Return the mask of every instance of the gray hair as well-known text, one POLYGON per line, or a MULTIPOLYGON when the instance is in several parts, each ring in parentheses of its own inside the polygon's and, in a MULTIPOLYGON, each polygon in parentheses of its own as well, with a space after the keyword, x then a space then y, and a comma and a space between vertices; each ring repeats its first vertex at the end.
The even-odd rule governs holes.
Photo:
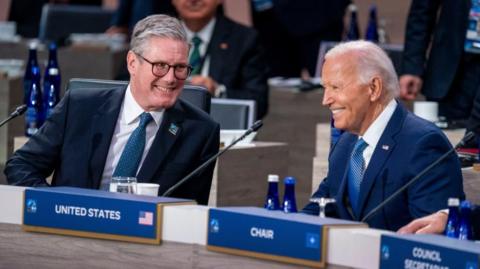
POLYGON ((182 25, 179 20, 173 17, 166 15, 152 15, 140 20, 135 26, 131 38, 130 45, 130 49, 134 52, 141 55, 143 54, 147 41, 152 37, 159 37, 168 38, 185 42, 185 43, 189 45, 186 33, 182 25))
POLYGON ((327 52, 325 56, 325 60, 331 57, 335 57, 353 52, 357 56, 351 60, 356 60, 357 68, 356 66, 360 82, 365 84, 370 83, 370 80, 375 76, 380 76, 383 81, 387 96, 389 100, 398 95, 400 89, 399 86, 398 78, 391 60, 384 50, 377 45, 368 41, 361 40, 357 41, 353 41, 339 44, 327 52))

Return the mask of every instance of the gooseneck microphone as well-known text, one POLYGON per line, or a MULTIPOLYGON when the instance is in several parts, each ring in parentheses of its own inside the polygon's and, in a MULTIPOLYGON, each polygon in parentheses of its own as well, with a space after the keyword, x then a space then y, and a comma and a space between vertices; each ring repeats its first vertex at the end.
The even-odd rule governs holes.
POLYGON ((232 147, 237 143, 242 140, 251 133, 256 131, 263 126, 263 122, 260 120, 258 120, 248 129, 244 132, 244 134, 235 140, 230 144, 226 147, 221 150, 206 161, 194 170, 171 187, 160 196, 163 196, 168 197, 175 190, 186 182, 203 169, 208 165, 214 161, 220 156, 232 147))
POLYGON ((14 118, 21 115, 27 110, 27 106, 24 104, 19 106, 7 117, 7 118, 0 123, 0 127, 1 127, 14 118))
POLYGON ((406 189, 434 167, 446 158, 446 157, 457 149, 462 147, 476 135, 471 131, 466 134, 456 146, 445 153, 434 162, 428 166, 399 189, 382 202, 368 213, 360 222, 366 222, 370 218, 376 214, 387 204, 392 200, 398 196, 406 189))

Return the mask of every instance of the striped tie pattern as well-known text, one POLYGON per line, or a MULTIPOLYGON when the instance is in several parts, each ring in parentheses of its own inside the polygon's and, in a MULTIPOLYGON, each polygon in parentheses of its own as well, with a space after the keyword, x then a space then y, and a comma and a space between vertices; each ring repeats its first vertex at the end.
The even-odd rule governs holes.
POLYGON ((200 74, 201 64, 200 45, 202 41, 198 36, 194 36, 191 41, 192 41, 193 45, 193 50, 190 56, 189 62, 192 67, 192 71, 191 73, 192 75, 196 75, 200 74))
POLYGON ((113 177, 135 177, 142 157, 145 146, 146 140, 146 127, 149 122, 153 119, 151 114, 143 112, 140 116, 140 122, 138 127, 133 131, 128 140, 113 174, 113 177))
POLYGON ((358 216, 358 200, 360 189, 360 185, 364 175, 365 169, 365 161, 363 157, 363 152, 368 145, 363 139, 359 139, 356 143, 353 150, 349 163, 348 178, 348 192, 351 205, 354 213, 358 216))

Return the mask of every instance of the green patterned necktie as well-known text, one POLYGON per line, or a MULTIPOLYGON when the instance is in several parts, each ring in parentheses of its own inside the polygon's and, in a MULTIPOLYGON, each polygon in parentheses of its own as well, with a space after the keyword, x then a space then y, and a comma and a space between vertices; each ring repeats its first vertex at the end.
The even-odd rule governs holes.
POLYGON ((193 45, 193 50, 190 56, 189 62, 192 67, 192 71, 191 73, 192 75, 196 75, 200 74, 201 70, 201 62, 200 49, 200 45, 202 41, 198 36, 194 36, 191 41, 192 41, 193 45))
POLYGON ((146 127, 153 118, 150 113, 143 112, 140 117, 140 122, 138 126, 132 133, 129 138, 127 142, 117 165, 113 173, 113 177, 120 176, 131 177, 135 177, 142 157, 145 146, 146 140, 146 127))

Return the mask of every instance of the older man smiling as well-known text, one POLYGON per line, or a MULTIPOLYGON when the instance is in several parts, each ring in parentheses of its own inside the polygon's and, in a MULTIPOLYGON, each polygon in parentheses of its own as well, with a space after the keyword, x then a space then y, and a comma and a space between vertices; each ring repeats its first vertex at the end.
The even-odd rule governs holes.
MULTIPOLYGON (((331 111, 336 127, 345 131, 333 147, 329 157, 329 168, 327 176, 312 197, 336 198, 336 206, 327 210, 327 215, 353 220, 362 220, 371 210, 451 148, 449 141, 435 125, 417 117, 408 111, 393 98, 399 90, 398 80, 391 61, 383 50, 373 43, 362 41, 355 41, 338 45, 327 53, 322 71, 322 79, 325 88, 323 102, 331 111)), ((464 197, 459 160, 453 153, 433 170, 408 188, 398 198, 394 199, 379 212, 366 221, 370 226, 383 229, 396 230, 416 218, 424 216, 446 207, 448 197, 464 197)), ((306 213, 318 215, 319 209, 316 203, 310 203, 302 211, 306 213)))

